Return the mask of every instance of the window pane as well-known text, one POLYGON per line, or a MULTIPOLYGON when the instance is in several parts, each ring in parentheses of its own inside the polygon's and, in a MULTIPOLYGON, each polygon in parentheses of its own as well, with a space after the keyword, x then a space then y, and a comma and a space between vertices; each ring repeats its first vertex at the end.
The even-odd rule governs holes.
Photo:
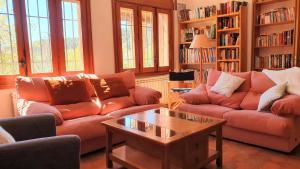
POLYGON ((81 21, 80 2, 77 0, 63 0, 62 3, 63 24, 64 34, 65 55, 66 67, 66 71, 84 71, 83 47, 82 44, 82 32, 81 21))
POLYGON ((159 13, 158 16, 158 22, 159 46, 159 67, 169 66, 169 27, 168 14, 159 13))
POLYGON ((146 11, 142 11, 142 30, 143 56, 143 67, 145 68, 154 67, 154 50, 153 31, 153 13, 151 12, 146 11))
POLYGON ((125 8, 120 8, 121 21, 120 26, 121 24, 121 29, 122 49, 122 53, 123 69, 133 69, 136 67, 135 64, 135 53, 134 28, 134 13, 133 9, 125 8))
POLYGON ((0 75, 15 75, 19 74, 18 59, 17 46, 16 37, 15 24, 14 15, 13 11, 12 0, 0 0, 0 75))
POLYGON ((30 52, 31 68, 31 73, 53 73, 52 58, 51 44, 50 31, 50 27, 48 7, 48 0, 26 0, 26 14, 28 31, 29 43, 30 52))

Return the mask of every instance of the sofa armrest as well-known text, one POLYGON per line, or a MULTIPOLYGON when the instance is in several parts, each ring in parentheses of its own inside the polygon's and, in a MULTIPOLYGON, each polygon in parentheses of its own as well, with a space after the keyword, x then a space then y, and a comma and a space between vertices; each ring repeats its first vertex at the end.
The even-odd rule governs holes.
POLYGON ((58 136, 56 137, 52 137, 22 141, 12 144, 0 145, 0 168, 3 169, 80 169, 80 140, 78 136, 58 136))
POLYGON ((205 104, 209 104, 210 102, 206 89, 206 86, 203 84, 200 85, 194 89, 193 88, 190 92, 182 94, 180 96, 186 103, 196 105, 205 104))
POLYGON ((55 120, 53 115, 49 114, 42 114, 44 115, 40 115, 28 116, 20 117, 4 119, 0 119, 0 126, 1 126, 9 133, 13 136, 16 141, 20 141, 38 138, 48 137, 55 136, 56 134, 55 120))
POLYGON ((161 92, 155 90, 150 88, 138 86, 136 86, 135 89, 134 94, 135 100, 138 106, 139 105, 144 105, 157 104, 161 101, 159 101, 162 96, 161 92))

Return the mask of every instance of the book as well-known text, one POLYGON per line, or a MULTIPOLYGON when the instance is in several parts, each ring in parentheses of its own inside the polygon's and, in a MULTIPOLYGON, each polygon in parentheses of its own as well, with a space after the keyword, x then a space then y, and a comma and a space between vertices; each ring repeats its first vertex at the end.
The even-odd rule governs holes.
POLYGON ((228 14, 236 12, 239 12, 242 5, 243 6, 247 6, 248 4, 248 2, 244 1, 243 2, 237 1, 228 1, 230 2, 220 3, 220 7, 218 8, 221 9, 217 12, 220 14, 228 14))
POLYGON ((279 33, 267 34, 261 34, 260 36, 256 37, 256 47, 261 47, 278 46, 291 45, 293 44, 294 34, 294 30, 292 29, 293 30, 284 31, 279 33))
POLYGON ((215 5, 211 6, 203 7, 199 7, 192 10, 190 9, 186 9, 180 10, 178 14, 179 16, 179 21, 184 22, 182 21, 187 21, 197 19, 205 18, 209 17, 214 16, 217 14, 217 9, 215 5))
POLYGON ((258 69, 268 68, 269 69, 280 68, 284 69, 293 67, 293 58, 292 54, 272 54, 268 56, 256 56, 255 59, 255 68, 258 69))
POLYGON ((236 28, 240 27, 239 26, 239 16, 235 16, 233 17, 219 18, 218 23, 218 28, 221 29, 236 28))
POLYGON ((235 49, 222 49, 220 53, 220 56, 222 60, 231 59, 239 59, 239 49, 237 48, 235 49))
POLYGON ((278 8, 274 9, 271 11, 263 13, 257 16, 256 21, 258 25, 265 24, 278 23, 283 22, 294 21, 295 16, 294 9, 295 8, 289 8, 281 7, 283 8, 278 8))
POLYGON ((239 37, 239 33, 222 33, 220 36, 220 46, 229 46, 233 45, 233 46, 237 45, 237 41, 239 37))
POLYGON ((220 70, 226 72, 239 72, 239 63, 237 62, 221 62, 220 65, 220 70))
POLYGON ((200 63, 202 59, 202 63, 214 63, 216 60, 216 48, 204 48, 200 50, 201 49, 191 49, 190 50, 189 45, 181 45, 180 49, 179 58, 179 62, 184 64, 199 63, 200 63))

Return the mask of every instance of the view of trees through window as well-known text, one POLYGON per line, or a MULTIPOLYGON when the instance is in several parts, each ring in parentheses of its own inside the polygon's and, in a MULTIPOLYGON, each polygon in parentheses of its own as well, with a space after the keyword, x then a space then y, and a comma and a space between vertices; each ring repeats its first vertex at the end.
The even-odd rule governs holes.
POLYGON ((0 75, 14 75, 19 73, 18 61, 17 44, 16 38, 15 21, 13 9, 13 5, 12 0, 0 0, 0 75))
POLYGON ((66 70, 69 71, 83 71, 84 69, 82 41, 81 29, 81 25, 80 6, 79 1, 73 0, 63 0, 62 3, 63 22, 64 32, 65 50, 66 70))

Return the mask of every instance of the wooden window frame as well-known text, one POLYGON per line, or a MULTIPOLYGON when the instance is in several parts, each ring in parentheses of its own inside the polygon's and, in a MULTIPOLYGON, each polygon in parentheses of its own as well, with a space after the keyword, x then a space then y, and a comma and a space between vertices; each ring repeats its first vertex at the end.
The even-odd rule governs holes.
POLYGON ((136 75, 147 76, 165 74, 174 69, 174 46, 173 39, 174 41, 173 17, 173 13, 172 9, 165 9, 149 5, 143 5, 139 4, 126 0, 112 0, 112 10, 113 22, 114 40, 115 62, 115 72, 120 72, 131 69, 123 69, 123 64, 121 38, 120 15, 120 7, 135 9, 137 13, 135 17, 135 31, 138 30, 138 33, 135 34, 135 38, 139 37, 137 40, 135 39, 136 59, 136 69, 134 69, 136 75), (154 38, 154 68, 143 68, 143 49, 141 19, 141 10, 145 11, 149 11, 154 12, 153 18, 154 20, 153 30, 154 38), (163 13, 168 14, 169 18, 169 66, 163 67, 159 67, 159 53, 158 46, 159 48, 158 31, 158 13, 163 13))
MULTIPOLYGON (((82 73, 82 71, 76 71, 68 72, 66 71, 65 58, 63 29, 62 18, 61 0, 48 0, 50 32, 51 43, 52 53, 52 57, 53 73, 37 73, 33 74, 31 71, 30 53, 29 46, 28 32, 26 14, 25 0, 13 0, 13 2, 16 30, 17 49, 19 58, 19 75, 4 75, 0 76, 0 89, 5 89, 14 88, 15 84, 15 78, 18 76, 22 76, 39 77, 48 76, 69 75, 73 74, 82 73)), ((93 53, 92 38, 91 19, 90 0, 76 0, 80 2, 81 14, 82 38, 83 46, 84 68, 84 73, 94 73, 94 66, 93 53)))

